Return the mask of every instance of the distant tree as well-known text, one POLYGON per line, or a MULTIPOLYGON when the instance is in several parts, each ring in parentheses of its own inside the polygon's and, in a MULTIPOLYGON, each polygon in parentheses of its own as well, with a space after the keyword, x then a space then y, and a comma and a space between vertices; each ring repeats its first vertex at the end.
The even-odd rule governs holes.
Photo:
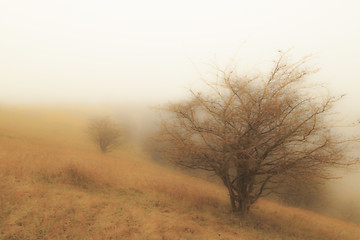
POLYGON ((343 141, 333 133, 331 124, 327 122, 326 116, 330 113, 333 104, 341 98, 325 95, 322 87, 305 82, 307 75, 314 72, 306 68, 307 57, 294 63, 289 63, 285 54, 281 53, 279 58, 275 61, 270 73, 256 77, 239 76, 235 74, 234 68, 225 71, 218 69, 217 82, 206 82, 209 88, 209 92, 195 92, 191 90, 191 99, 175 104, 171 104, 165 108, 165 117, 158 135, 160 150, 171 161, 186 168, 199 169, 212 172, 220 178, 228 191, 232 210, 243 215, 247 214, 251 205, 257 201, 259 197, 278 192, 287 181, 296 181, 296 179, 331 178, 331 169, 338 166, 346 166, 356 162, 345 156, 348 141, 343 141))
POLYGON ((91 120, 90 119, 88 130, 89 135, 91 139, 94 143, 98 145, 103 154, 112 151, 117 148, 121 144, 121 140, 123 133, 120 126, 112 121, 109 117, 102 117, 104 118, 99 118, 91 120))
POLYGON ((312 210, 320 210, 329 204, 326 198, 327 194, 327 185, 325 184, 326 180, 318 177, 316 175, 311 178, 301 178, 301 176, 295 179, 294 178, 288 179, 283 183, 281 188, 278 191, 279 194, 274 198, 284 204, 292 206, 299 207, 312 210))

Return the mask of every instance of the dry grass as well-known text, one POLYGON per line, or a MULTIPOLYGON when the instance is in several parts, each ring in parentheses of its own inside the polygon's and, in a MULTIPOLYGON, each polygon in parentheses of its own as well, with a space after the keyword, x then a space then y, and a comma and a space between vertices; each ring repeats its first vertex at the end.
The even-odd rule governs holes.
POLYGON ((252 210, 249 218, 245 221, 230 213, 226 193, 223 188, 200 179, 194 178, 152 163, 140 150, 130 145, 110 155, 101 155, 86 139, 82 134, 86 122, 86 115, 73 114, 46 110, 16 109, 0 107, 0 239, 7 239, 360 239, 360 230, 358 225, 320 216, 310 212, 282 206, 265 200, 260 201, 252 210), (37 114, 48 117, 41 119, 37 114))

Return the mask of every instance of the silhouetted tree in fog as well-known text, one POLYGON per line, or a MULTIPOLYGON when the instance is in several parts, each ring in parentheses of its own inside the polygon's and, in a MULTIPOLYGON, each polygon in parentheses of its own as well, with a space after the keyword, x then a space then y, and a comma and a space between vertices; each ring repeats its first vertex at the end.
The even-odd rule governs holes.
POLYGON ((307 83, 305 79, 312 71, 305 67, 306 58, 290 64, 286 59, 286 54, 281 53, 268 74, 251 77, 236 75, 234 69, 223 71, 218 69, 218 81, 211 83, 207 81, 208 92, 197 92, 191 91, 191 99, 166 107, 166 116, 158 135, 159 145, 166 158, 175 163, 188 168, 205 170, 215 173, 222 181, 228 191, 232 210, 245 216, 251 206, 261 197, 271 193, 277 193, 285 181, 318 177, 323 178, 332 178, 329 169, 339 166, 344 166, 355 163, 345 156, 347 142, 342 141, 333 134, 331 127, 325 119, 333 105, 339 98, 322 94, 324 89, 316 85, 307 83))
POLYGON ((119 125, 115 123, 107 117, 103 117, 105 118, 99 118, 91 120, 90 119, 89 125, 88 132, 91 139, 95 144, 97 144, 102 152, 105 153, 109 152, 117 148, 121 143, 121 138, 123 134, 123 132, 119 125))

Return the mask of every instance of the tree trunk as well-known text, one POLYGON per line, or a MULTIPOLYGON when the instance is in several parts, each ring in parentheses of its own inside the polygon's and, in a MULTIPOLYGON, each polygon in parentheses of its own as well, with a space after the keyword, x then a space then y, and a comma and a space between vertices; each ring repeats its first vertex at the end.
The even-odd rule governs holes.
POLYGON ((232 192, 231 184, 228 178, 229 177, 224 177, 223 179, 222 177, 225 186, 227 187, 229 193, 230 203, 231 207, 233 212, 237 211, 236 203, 236 199, 233 190, 232 192))
POLYGON ((238 210, 241 216, 245 217, 248 213, 250 208, 250 204, 248 200, 249 199, 244 199, 240 202, 239 203, 239 210, 238 210))
POLYGON ((232 211, 235 212, 237 209, 235 200, 234 196, 230 195, 232 194, 229 189, 230 200, 231 206, 232 207, 232 211))
POLYGON ((232 211, 238 213, 242 216, 246 216, 249 211, 250 207, 250 203, 249 199, 245 196, 244 198, 241 196, 237 194, 232 191, 231 186, 227 186, 229 194, 230 206, 231 204, 232 211))
POLYGON ((251 203, 250 202, 249 196, 250 194, 249 189, 250 191, 249 186, 251 178, 249 172, 249 165, 248 161, 244 161, 242 164, 237 167, 237 177, 236 186, 237 194, 238 210, 241 216, 246 216, 250 208, 251 203))
POLYGON ((222 175, 221 178, 222 179, 225 186, 227 187, 229 195, 230 204, 233 212, 238 213, 242 216, 246 216, 250 208, 250 202, 248 197, 248 193, 246 192, 247 186, 244 182, 245 181, 238 181, 237 189, 238 190, 234 192, 233 187, 230 180, 228 175, 222 175))
POLYGON ((233 212, 237 213, 241 216, 245 216, 248 214, 250 207, 250 201, 247 199, 243 199, 239 200, 239 198, 236 198, 230 195, 230 201, 231 207, 233 212))

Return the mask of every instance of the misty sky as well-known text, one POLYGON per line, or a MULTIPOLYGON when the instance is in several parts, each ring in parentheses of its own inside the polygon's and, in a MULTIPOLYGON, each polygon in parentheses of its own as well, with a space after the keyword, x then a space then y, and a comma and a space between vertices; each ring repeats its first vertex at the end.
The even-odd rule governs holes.
POLYGON ((0 103, 56 103, 143 102, 155 102, 173 100, 183 97, 187 87, 196 86, 199 79, 199 73, 204 74, 208 63, 215 62, 224 66, 235 56, 243 68, 260 68, 264 62, 268 64, 276 55, 276 50, 294 48, 291 53, 295 58, 310 54, 316 55, 312 62, 322 70, 312 77, 328 84, 333 93, 348 93, 348 98, 342 102, 348 107, 360 109, 360 13, 360 2, 355 0, 311 0, 291 1, 279 0, 193 1, 143 1, 43 0, 22 1, 16 0, 0 1, 0 103))

